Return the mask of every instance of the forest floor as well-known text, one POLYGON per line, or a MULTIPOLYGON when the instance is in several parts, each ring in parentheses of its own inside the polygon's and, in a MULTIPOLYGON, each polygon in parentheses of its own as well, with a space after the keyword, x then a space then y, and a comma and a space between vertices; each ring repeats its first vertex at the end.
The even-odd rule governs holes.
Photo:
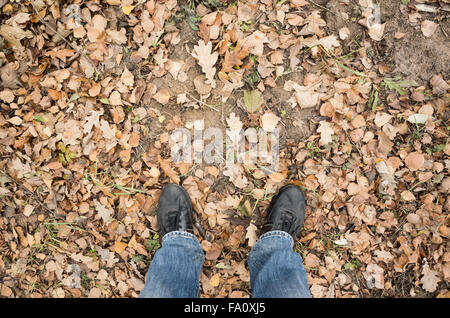
MULTIPOLYGON (((206 256, 200 279, 201 297, 252 297, 246 257, 259 235, 271 199, 284 184, 293 183, 303 188, 307 203, 305 224, 293 248, 302 256, 313 297, 450 297, 450 142, 449 78, 450 74, 450 5, 448 0, 397 1, 343 0, 258 0, 238 1, 216 0, 112 0, 66 1, 38 0, 22 1, 0 0, 0 297, 137 297, 144 286, 145 276, 153 256, 161 245, 156 218, 156 204, 162 188, 169 183, 179 183, 187 189, 195 206, 196 232, 206 256), (170 153, 174 148, 173 132, 182 126, 192 132, 208 128, 260 128, 269 132, 279 128, 279 167, 269 172, 262 162, 209 163, 205 162, 175 163, 170 153)), ((247 139, 246 151, 253 151, 247 139)))

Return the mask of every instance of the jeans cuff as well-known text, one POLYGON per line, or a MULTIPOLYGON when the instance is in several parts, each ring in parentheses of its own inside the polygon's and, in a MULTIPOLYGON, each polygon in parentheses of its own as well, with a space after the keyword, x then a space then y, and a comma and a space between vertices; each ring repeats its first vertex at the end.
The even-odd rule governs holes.
POLYGON ((260 236, 259 241, 272 237, 280 237, 288 240, 292 248, 293 244, 294 246, 294 241, 291 235, 288 233, 284 231, 276 230, 271 231, 267 232, 260 236))
POLYGON ((197 238, 194 234, 184 231, 172 231, 168 233, 167 233, 163 236, 162 241, 163 242, 169 239, 174 238, 186 238, 192 240, 197 243, 199 243, 198 239, 197 238))

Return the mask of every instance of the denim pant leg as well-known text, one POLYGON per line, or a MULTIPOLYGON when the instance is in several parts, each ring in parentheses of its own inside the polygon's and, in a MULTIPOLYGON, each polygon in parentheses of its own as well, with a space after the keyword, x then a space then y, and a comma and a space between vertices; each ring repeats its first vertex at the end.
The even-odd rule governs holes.
POLYGON ((270 231, 261 236, 252 249, 248 257, 248 261, 253 297, 258 298, 311 298, 309 287, 307 281, 306 272, 303 265, 301 256, 293 251, 293 239, 287 232, 281 231, 270 231))
POLYGON ((199 281, 201 270, 204 260, 204 253, 195 235, 187 232, 177 231, 166 233, 162 240, 162 247, 155 254, 147 274, 145 285, 138 298, 191 298, 200 297, 199 281))

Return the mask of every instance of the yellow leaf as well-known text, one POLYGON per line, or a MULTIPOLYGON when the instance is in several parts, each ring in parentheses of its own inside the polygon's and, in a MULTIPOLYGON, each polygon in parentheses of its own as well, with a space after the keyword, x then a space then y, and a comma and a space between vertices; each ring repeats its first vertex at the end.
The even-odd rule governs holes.
POLYGON ((115 242, 114 247, 115 252, 117 252, 119 254, 123 252, 127 246, 127 244, 123 242, 115 242))
POLYGON ((20 118, 21 117, 15 116, 8 120, 8 122, 10 122, 12 124, 17 125, 21 125, 22 123, 22 119, 20 118))
POLYGON ((217 274, 213 275, 210 279, 210 282, 211 286, 216 287, 218 286, 220 282, 220 278, 219 274, 217 274))
POLYGON ((129 15, 134 8, 134 6, 123 6, 122 9, 123 13, 127 15, 129 15))
POLYGON ((2 10, 4 14, 10 14, 13 10, 13 8, 11 4, 6 4, 3 8, 2 10))

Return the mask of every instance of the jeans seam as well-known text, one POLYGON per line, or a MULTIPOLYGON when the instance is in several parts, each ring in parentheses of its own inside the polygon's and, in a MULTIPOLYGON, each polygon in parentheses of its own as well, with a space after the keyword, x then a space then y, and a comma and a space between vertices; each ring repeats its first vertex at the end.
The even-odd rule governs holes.
POLYGON ((270 231, 263 234, 259 239, 260 240, 271 237, 274 237, 287 238, 291 243, 293 246, 294 240, 290 234, 286 232, 277 230, 274 231, 270 231))
POLYGON ((197 243, 199 243, 197 237, 193 234, 188 232, 182 231, 173 231, 168 233, 163 236, 162 241, 163 242, 173 237, 180 237, 189 239, 197 243))

